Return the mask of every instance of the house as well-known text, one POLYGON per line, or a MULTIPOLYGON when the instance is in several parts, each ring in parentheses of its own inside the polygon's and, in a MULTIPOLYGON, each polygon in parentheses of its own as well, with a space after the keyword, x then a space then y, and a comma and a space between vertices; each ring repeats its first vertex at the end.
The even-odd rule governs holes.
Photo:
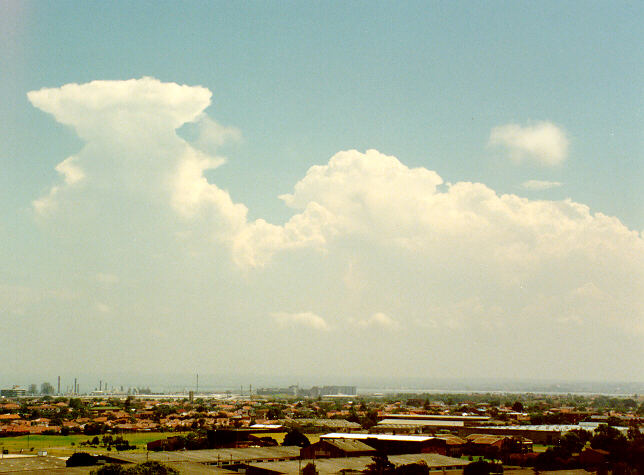
POLYGON ((303 459, 331 458, 350 457, 372 455, 376 454, 376 449, 359 440, 351 439, 324 439, 301 449, 300 456, 303 459))
POLYGON ((450 457, 455 457, 457 458, 462 456, 466 445, 466 440, 456 436, 449 434, 438 434, 434 437, 445 440, 447 447, 447 451, 446 455, 450 457))
POLYGON ((426 436, 411 436, 382 434, 346 433, 331 433, 320 436, 320 440, 339 439, 345 439, 358 440, 374 448, 379 452, 389 455, 402 454, 425 453, 430 453, 446 455, 447 451, 447 444, 446 440, 434 437, 426 436))
POLYGON ((531 452, 533 445, 532 441, 524 438, 506 435, 484 434, 472 434, 467 437, 467 442, 464 450, 466 454, 473 455, 484 455, 493 458, 502 454, 531 452))

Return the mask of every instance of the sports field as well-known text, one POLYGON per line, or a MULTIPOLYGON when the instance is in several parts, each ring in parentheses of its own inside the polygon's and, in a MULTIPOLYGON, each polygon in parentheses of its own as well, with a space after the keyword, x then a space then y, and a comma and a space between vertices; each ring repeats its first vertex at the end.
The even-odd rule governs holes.
MULTIPOLYGON (((10 453, 34 454, 41 450, 45 450, 51 455, 70 455, 76 451, 80 451, 92 453, 108 453, 107 449, 101 445, 95 446, 86 446, 79 444, 95 437, 81 434, 75 434, 66 436, 56 435, 34 435, 14 437, 6 437, 0 438, 0 452, 6 449, 10 453)), ((165 438, 174 435, 179 435, 182 433, 174 432, 142 432, 136 433, 122 434, 122 437, 132 445, 136 446, 135 452, 145 452, 147 443, 151 441, 165 438)), ((97 436, 101 440, 103 435, 97 436)), ((116 451, 113 447, 111 451, 116 451)))
MULTIPOLYGON (((93 436, 78 434, 64 436, 58 435, 36 435, 0 438, 0 454, 4 449, 11 453, 34 454, 45 449, 49 455, 62 456, 67 456, 79 451, 91 453, 108 453, 107 449, 101 445, 93 446, 79 445, 83 442, 93 439, 93 436)), ((138 448, 127 452, 145 452, 147 443, 156 440, 178 435, 187 434, 187 432, 141 432, 135 433, 122 434, 123 438, 138 448)), ((261 437, 269 436, 275 439, 280 445, 283 441, 285 433, 257 433, 253 435, 261 437)), ((319 439, 319 434, 305 434, 310 442, 315 444, 319 439)), ((112 452, 117 450, 112 446, 112 452)), ((103 435, 97 437, 102 440, 103 435)))

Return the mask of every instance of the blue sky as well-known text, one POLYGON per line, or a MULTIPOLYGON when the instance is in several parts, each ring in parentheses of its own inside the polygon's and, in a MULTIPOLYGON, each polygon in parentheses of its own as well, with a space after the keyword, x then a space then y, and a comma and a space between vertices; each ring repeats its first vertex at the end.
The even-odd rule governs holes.
MULTIPOLYGON (((0 70, 0 203, 0 259, 0 321, 13 342, 3 351, 19 355, 18 345, 31 338, 42 343, 55 333, 61 342, 83 341, 72 355, 52 348, 51 367, 82 367, 100 356, 113 371, 123 365, 119 355, 95 352, 95 342, 120 341, 131 348, 147 341, 131 329, 144 332, 155 319, 162 323, 147 356, 136 349, 119 354, 144 359, 143 371, 197 371, 209 357, 236 362, 245 373, 269 374, 284 357, 276 347, 290 346, 299 361, 275 372, 307 373, 312 363, 325 376, 379 373, 371 365, 373 355, 381 353, 383 373, 399 369, 410 376, 523 376, 524 367, 535 377, 642 379, 643 284, 644 171, 643 9, 639 3, 577 2, 6 2, 0 6, 2 55, 0 70), (140 134, 150 131, 156 113, 180 120, 151 101, 142 110, 137 98, 152 89, 166 106, 180 100, 170 83, 192 87, 181 99, 193 105, 178 131, 142 138, 121 136, 104 111, 84 109, 96 99, 121 111, 140 134), (429 369, 400 362, 407 347, 438 339, 443 358, 424 348, 419 357, 435 361, 429 369), (182 163, 199 169, 179 183, 174 155, 186 145, 214 159, 202 168, 196 154, 182 163), (175 331, 197 351, 173 349, 186 363, 158 363, 175 331), (309 353, 348 346, 357 350, 351 363, 337 356, 322 364, 309 353), (615 353, 630 364, 618 372, 591 351, 574 353, 580 346, 615 353), (27 93, 49 87, 70 102, 67 106, 27 93), (241 350, 225 337, 246 332, 253 351, 241 350), (179 325, 176 314, 189 314, 190 325, 211 330, 201 333, 179 325), (541 350, 528 348, 535 340, 551 352, 544 376, 541 350), (70 93, 58 87, 108 81, 70 93), (124 86, 126 99, 115 99, 111 91, 124 86), (471 365, 472 357, 484 353, 484 361, 471 365), (507 348, 499 355, 495 348, 499 340, 507 348)), ((17 373, 28 371, 45 355, 34 354, 14 360, 17 373)))

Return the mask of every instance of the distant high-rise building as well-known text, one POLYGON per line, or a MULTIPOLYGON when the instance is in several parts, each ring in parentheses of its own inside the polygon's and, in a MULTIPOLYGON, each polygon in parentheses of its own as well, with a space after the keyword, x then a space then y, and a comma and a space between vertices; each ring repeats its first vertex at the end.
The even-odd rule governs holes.
POLYGON ((8 389, 1 389, 0 392, 0 396, 7 397, 14 397, 25 396, 27 391, 25 389, 18 386, 13 386, 12 388, 8 389))

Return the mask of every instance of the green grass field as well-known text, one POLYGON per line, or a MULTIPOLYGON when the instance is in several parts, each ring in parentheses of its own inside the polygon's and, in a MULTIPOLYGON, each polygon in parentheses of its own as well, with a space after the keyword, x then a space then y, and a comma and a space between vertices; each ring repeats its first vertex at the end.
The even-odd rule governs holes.
MULTIPOLYGON (((253 433, 252 435, 259 437, 270 437, 276 440, 280 445, 283 443, 286 432, 277 432, 275 433, 253 433)), ((310 443, 315 443, 319 441, 321 434, 305 434, 310 443)))
MULTIPOLYGON (((47 450, 50 455, 64 456, 69 455, 77 451, 93 453, 108 453, 107 449, 101 446, 94 447, 90 446, 81 446, 80 443, 94 438, 91 436, 80 434, 64 436, 56 435, 36 435, 0 438, 0 450, 7 450, 11 453, 36 453, 42 450, 47 450)), ((181 433, 176 432, 142 432, 136 433, 122 434, 123 438, 130 442, 131 445, 135 445, 138 447, 133 452, 146 452, 146 443, 181 433)), ((104 436, 99 435, 99 441, 104 436)), ((116 451, 113 447, 111 451, 116 451)))
MULTIPOLYGON (((80 443, 93 439, 93 436, 78 434, 64 436, 56 435, 36 435, 0 438, 0 451, 4 449, 11 453, 33 454, 45 449, 50 455, 61 456, 67 456, 79 451, 91 453, 109 453, 105 447, 81 446, 80 443)), ((147 442, 187 433, 171 432, 142 432, 136 433, 122 434, 123 438, 129 441, 131 445, 136 445, 137 449, 127 452, 145 452, 147 442)), ((269 436, 275 439, 280 445, 283 441, 285 433, 256 433, 257 436, 269 436)), ((319 442, 319 434, 305 434, 311 443, 319 442)), ((104 435, 98 435, 100 441, 104 435)), ((113 447, 112 452, 116 452, 113 447)))
POLYGON ((553 447, 550 445, 545 445, 537 444, 533 444, 533 451, 539 453, 544 452, 548 449, 546 448, 553 447))

